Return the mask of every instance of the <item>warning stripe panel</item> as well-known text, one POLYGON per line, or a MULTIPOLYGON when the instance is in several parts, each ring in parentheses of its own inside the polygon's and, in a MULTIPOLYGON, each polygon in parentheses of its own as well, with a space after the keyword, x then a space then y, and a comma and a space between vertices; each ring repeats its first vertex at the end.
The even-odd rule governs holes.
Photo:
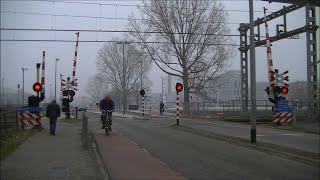
POLYGON ((23 113, 19 113, 18 115, 20 120, 21 119, 38 119, 42 118, 42 115, 40 113, 36 113, 25 112, 23 113))
POLYGON ((281 112, 279 113, 273 113, 273 122, 291 122, 292 120, 292 113, 286 112, 281 112))
POLYGON ((25 126, 23 125, 32 126, 37 125, 42 126, 42 122, 41 124, 40 120, 28 119, 30 120, 19 120, 20 126, 25 126))

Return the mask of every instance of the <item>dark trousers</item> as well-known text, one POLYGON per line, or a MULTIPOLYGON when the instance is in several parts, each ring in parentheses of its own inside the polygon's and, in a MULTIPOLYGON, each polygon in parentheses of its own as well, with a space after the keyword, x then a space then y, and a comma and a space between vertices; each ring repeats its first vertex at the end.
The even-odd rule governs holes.
POLYGON ((50 119, 50 134, 54 134, 53 135, 55 134, 56 126, 57 119, 50 119))

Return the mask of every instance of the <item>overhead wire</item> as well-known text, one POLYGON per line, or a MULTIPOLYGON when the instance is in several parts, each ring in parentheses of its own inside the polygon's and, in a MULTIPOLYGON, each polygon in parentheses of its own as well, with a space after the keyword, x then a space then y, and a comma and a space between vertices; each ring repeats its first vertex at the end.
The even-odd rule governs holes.
MULTIPOLYGON (((41 13, 26 12, 18 11, 12 11, 2 10, 4 11, 0 11, 2 13, 23 14, 36 15, 50 16, 61 17, 67 17, 82 18, 86 18, 101 19, 118 20, 129 20, 130 18, 111 17, 95 16, 76 15, 74 15, 59 14, 41 13)), ((147 19, 133 18, 132 19, 132 20, 143 21, 144 21, 147 19)), ((238 25, 241 23, 231 22, 227 22, 227 24, 234 24, 238 25)))
MULTIPOLYGON (((73 42, 77 42, 76 40, 60 40, 42 39, 0 39, 0 42, 4 42, 6 41, 8 42, 13 41, 17 41, 24 42, 22 41, 29 42, 73 42)), ((102 43, 106 42, 113 43, 117 43, 120 41, 108 40, 79 40, 78 42, 85 43, 102 43)), ((139 41, 129 41, 129 43, 138 44, 142 44, 146 43, 151 44, 171 44, 170 42, 152 41, 143 42, 139 41)), ((240 45, 228 43, 206 43, 203 45, 210 45, 227 46, 235 46, 239 47, 240 45)), ((201 44, 199 43, 183 43, 186 44, 201 44)), ((178 44, 184 44, 182 43, 175 43, 178 44)))

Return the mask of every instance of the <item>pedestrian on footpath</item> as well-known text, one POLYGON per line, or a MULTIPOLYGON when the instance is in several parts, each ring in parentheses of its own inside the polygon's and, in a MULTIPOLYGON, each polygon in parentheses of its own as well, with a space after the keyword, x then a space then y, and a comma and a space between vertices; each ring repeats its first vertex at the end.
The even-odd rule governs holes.
POLYGON ((46 118, 47 116, 50 120, 50 135, 54 135, 55 137, 56 126, 57 118, 60 117, 60 106, 57 104, 55 99, 53 99, 51 103, 48 106, 46 112, 46 118))
POLYGON ((164 111, 164 104, 161 100, 160 105, 160 115, 162 115, 164 111))

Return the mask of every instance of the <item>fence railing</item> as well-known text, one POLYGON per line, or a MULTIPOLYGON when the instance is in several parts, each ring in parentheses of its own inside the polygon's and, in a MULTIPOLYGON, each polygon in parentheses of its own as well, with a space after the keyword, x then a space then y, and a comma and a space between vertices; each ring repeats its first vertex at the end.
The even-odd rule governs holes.
POLYGON ((16 110, 16 106, 12 105, 13 106, 4 106, 0 107, 0 128, 1 134, 6 133, 8 133, 8 129, 19 128, 18 123, 18 118, 16 110))

